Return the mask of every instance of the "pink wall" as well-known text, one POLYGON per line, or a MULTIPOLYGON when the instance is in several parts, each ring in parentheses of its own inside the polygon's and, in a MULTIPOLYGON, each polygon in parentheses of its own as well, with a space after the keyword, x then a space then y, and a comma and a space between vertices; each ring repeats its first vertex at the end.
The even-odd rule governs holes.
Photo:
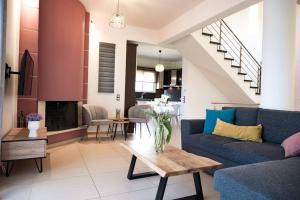
POLYGON ((38 46, 39 52, 38 91, 38 101, 83 101, 83 85, 84 57, 85 25, 86 10, 78 0, 41 0, 39 8, 39 33, 38 46))
POLYGON ((25 115, 31 112, 37 112, 37 105, 38 71, 38 43, 39 25, 38 20, 39 22, 39 0, 24 1, 23 0, 21 6, 20 32, 20 36, 19 51, 20 55, 19 57, 20 61, 25 49, 28 49, 34 61, 34 70, 32 88, 32 94, 29 96, 18 96, 17 110, 18 120, 18 127, 19 125, 19 116, 22 111, 25 115))

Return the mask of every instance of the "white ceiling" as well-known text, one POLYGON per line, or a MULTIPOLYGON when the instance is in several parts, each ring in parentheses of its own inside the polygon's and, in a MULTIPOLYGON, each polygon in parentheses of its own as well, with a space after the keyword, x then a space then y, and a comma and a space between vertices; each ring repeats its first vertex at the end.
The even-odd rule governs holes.
POLYGON ((158 59, 159 57, 159 50, 161 50, 161 59, 163 60, 172 61, 176 61, 181 59, 181 55, 180 54, 177 50, 168 48, 161 47, 154 45, 149 44, 139 43, 137 49, 137 55, 138 57, 142 57, 158 59))
MULTIPOLYGON (((120 0, 120 13, 124 15, 127 24, 151 29, 158 29, 166 25, 177 18, 179 16, 186 12, 197 5, 204 0, 120 0)), ((112 15, 116 10, 117 0, 80 0, 89 12, 96 12, 99 16, 105 20, 109 20, 112 15)))

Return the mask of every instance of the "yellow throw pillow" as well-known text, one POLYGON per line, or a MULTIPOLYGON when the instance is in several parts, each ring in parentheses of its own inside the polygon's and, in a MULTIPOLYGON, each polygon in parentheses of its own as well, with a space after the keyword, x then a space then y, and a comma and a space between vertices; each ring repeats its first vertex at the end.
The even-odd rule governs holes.
POLYGON ((262 143, 262 125, 252 126, 239 126, 228 123, 225 122, 219 119, 218 119, 214 130, 213 133, 213 134, 221 136, 228 137, 240 140, 251 141, 255 142, 262 143))

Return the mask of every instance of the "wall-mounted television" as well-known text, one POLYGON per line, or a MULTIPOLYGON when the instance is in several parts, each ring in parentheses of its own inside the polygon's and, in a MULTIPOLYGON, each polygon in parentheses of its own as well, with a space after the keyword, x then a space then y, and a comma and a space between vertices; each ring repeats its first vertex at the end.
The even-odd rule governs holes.
POLYGON ((32 82, 33 78, 34 62, 28 50, 26 49, 23 54, 22 57, 20 64, 20 71, 18 72, 11 71, 11 67, 7 64, 6 65, 6 72, 5 76, 6 78, 10 78, 11 74, 17 74, 19 75, 18 90, 18 95, 23 96, 31 96, 32 92, 32 82))

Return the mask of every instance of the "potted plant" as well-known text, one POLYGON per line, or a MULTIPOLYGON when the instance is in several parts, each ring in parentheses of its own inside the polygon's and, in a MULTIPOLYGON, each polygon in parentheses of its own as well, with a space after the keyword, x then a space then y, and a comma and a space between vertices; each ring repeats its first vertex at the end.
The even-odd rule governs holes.
POLYGON ((26 115, 26 120, 28 124, 27 126, 29 130, 29 137, 37 137, 37 131, 39 127, 39 121, 43 118, 37 113, 30 113, 26 115))
POLYGON ((155 137, 155 142, 154 140, 155 146, 155 148, 156 152, 163 152, 165 148, 165 145, 169 143, 171 139, 172 130, 171 123, 171 116, 169 111, 167 107, 162 106, 158 106, 153 109, 153 108, 145 110, 145 113, 149 116, 153 118, 156 124, 155 137))

